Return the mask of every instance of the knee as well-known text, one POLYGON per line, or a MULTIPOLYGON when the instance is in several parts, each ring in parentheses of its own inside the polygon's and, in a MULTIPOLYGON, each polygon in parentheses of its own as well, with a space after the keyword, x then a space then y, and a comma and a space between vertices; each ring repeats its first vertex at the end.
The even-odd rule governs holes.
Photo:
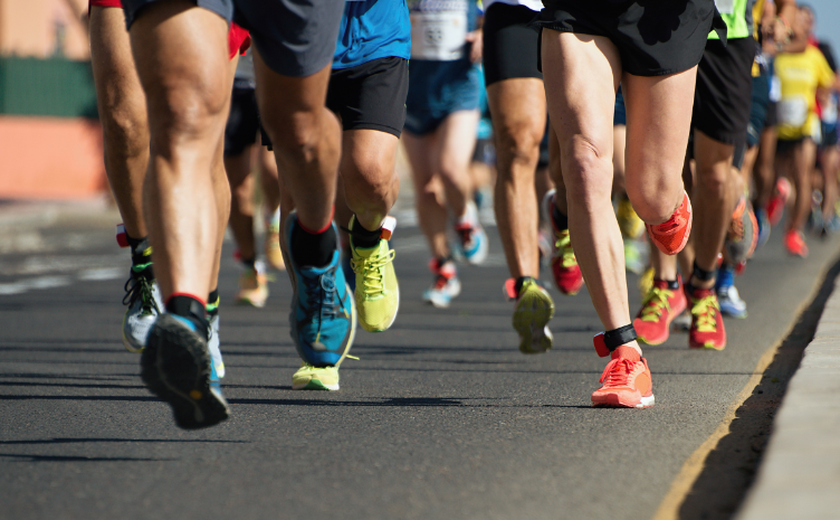
POLYGON ((177 142, 188 140, 201 140, 206 137, 211 137, 224 126, 227 106, 227 97, 220 89, 198 88, 192 85, 185 85, 167 89, 157 95, 150 93, 149 99, 155 99, 149 103, 152 138, 157 146, 170 146, 177 142))
POLYGON ((567 200, 570 206, 584 205, 588 207, 604 209, 602 205, 604 199, 610 199, 612 191, 612 162, 611 151, 606 147, 599 146, 591 140, 580 137, 562 152, 564 156, 569 157, 568 168, 564 168, 564 181, 567 200))
POLYGON ((510 171, 517 166, 521 166, 529 171, 536 167, 539 157, 539 149, 542 138, 542 129, 537 129, 527 122, 515 122, 501 126, 498 131, 495 144, 500 176, 512 176, 510 171))
POLYGON ((319 143, 319 139, 323 131, 323 125, 317 109, 310 111, 299 111, 290 115, 287 120, 282 121, 266 118, 262 121, 271 137, 274 148, 282 154, 291 157, 307 159, 314 155, 319 143))

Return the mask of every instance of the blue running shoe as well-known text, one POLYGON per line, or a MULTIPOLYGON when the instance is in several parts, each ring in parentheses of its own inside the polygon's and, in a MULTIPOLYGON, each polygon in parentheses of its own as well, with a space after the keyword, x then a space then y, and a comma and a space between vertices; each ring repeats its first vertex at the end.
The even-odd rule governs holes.
POLYGON ((147 343, 141 358, 141 377, 148 389, 154 394, 171 405, 177 426, 186 429, 196 429, 212 426, 230 417, 228 404, 222 394, 218 376, 205 339, 206 332, 197 330, 194 323, 184 318, 170 314, 161 314, 150 331, 147 343))
POLYGON ((464 221, 455 225, 455 231, 458 237, 458 251, 466 262, 473 265, 478 265, 484 262, 487 258, 489 249, 488 238, 485 231, 479 221, 477 209, 472 201, 467 201, 467 215, 464 221))
POLYGON ((766 210, 762 208, 755 210, 755 214, 758 226, 758 236, 756 248, 761 248, 766 244, 769 239, 771 231, 771 225, 769 217, 766 210))
POLYGON ((341 254, 337 246, 331 261, 326 267, 298 266, 291 251, 291 238, 293 226, 298 221, 296 213, 292 212, 287 219, 285 233, 293 278, 294 291, 290 316, 291 334, 299 354, 305 362, 315 367, 338 366, 343 360, 351 348, 355 333, 357 321, 357 314, 353 296, 347 285, 343 270, 340 265, 341 254))

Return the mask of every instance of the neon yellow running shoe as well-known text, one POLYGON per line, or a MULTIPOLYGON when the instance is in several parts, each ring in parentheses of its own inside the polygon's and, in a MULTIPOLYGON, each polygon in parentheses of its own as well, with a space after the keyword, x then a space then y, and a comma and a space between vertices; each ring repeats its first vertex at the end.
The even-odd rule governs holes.
POLYGON ((515 299, 516 303, 512 320, 513 327, 518 333, 520 337, 519 349, 524 354, 544 353, 551 349, 553 342, 553 335, 547 326, 554 314, 555 307, 552 299, 546 290, 542 288, 534 278, 525 276, 518 291, 516 289, 516 279, 508 279, 505 285, 505 292, 509 299, 515 299))
MULTIPOLYGON (((399 287, 393 264, 395 253, 390 247, 387 238, 381 238, 377 246, 370 248, 356 248, 353 244, 353 238, 351 232, 350 241, 352 255, 351 266, 355 274, 356 285, 354 293, 358 315, 359 324, 366 330, 370 332, 380 332, 386 330, 394 323, 399 307, 399 287)), ((395 223, 392 217, 387 217, 383 230, 388 226, 388 239, 395 223)), ((351 230, 355 221, 355 216, 351 219, 350 226, 351 230)))
POLYGON ((635 239, 639 238, 645 230, 644 223, 636 213, 631 203, 628 199, 623 199, 619 201, 616 213, 617 220, 623 237, 635 239))
POLYGON ((299 370, 295 372, 292 378, 292 388, 296 390, 318 390, 335 391, 339 390, 339 379, 338 366, 316 367, 304 362, 299 370))

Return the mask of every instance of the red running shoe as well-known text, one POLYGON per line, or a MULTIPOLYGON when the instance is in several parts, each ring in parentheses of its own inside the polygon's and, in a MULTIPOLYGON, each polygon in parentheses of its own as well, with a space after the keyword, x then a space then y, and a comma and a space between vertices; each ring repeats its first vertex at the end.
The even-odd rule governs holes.
POLYGON ((687 308, 687 301, 683 289, 682 282, 678 278, 679 288, 675 290, 669 289, 667 280, 655 280, 651 289, 645 297, 639 312, 633 323, 639 340, 650 345, 658 345, 663 343, 668 339, 671 322, 687 308))
POLYGON ((716 292, 712 289, 695 289, 690 296, 691 304, 691 326, 689 332, 689 348, 723 350, 726 345, 726 334, 716 292))
POLYGON ((784 244, 787 251, 792 255, 804 258, 808 256, 809 251, 803 235, 799 230, 791 230, 785 233, 784 244))
POLYGON ((550 264, 555 284, 559 291, 566 295, 574 295, 578 293, 584 284, 583 277, 572 247, 568 229, 558 230, 551 215, 554 204, 555 190, 550 190, 544 197, 542 203, 543 218, 551 223, 554 239, 550 264))
POLYGON ((685 246, 689 237, 692 225, 692 208, 688 195, 684 191, 684 197, 681 204, 667 221, 663 223, 655 225, 646 224, 647 231, 653 243, 665 254, 672 255, 679 253, 685 246))
POLYGON ((592 394, 591 399, 594 407, 624 407, 641 408, 654 406, 654 399, 651 374, 646 360, 632 347, 622 346, 611 352, 611 360, 606 367, 600 379, 602 386, 592 394))
POLYGON ((772 226, 777 225, 781 220, 785 206, 790 196, 791 190, 790 182, 785 177, 780 177, 776 183, 774 194, 768 203, 766 210, 769 221, 772 226))

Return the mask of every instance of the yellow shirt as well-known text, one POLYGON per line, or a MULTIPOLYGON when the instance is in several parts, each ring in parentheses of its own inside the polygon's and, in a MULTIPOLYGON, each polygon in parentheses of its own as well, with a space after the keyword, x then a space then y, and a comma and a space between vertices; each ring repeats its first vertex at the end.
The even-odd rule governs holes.
POLYGON ((816 91, 818 87, 830 87, 834 81, 834 75, 823 55, 816 47, 809 45, 804 52, 792 54, 780 54, 776 57, 774 65, 781 87, 781 99, 778 104, 778 134, 780 139, 796 140, 806 137, 819 135, 819 118, 816 113, 816 91))

